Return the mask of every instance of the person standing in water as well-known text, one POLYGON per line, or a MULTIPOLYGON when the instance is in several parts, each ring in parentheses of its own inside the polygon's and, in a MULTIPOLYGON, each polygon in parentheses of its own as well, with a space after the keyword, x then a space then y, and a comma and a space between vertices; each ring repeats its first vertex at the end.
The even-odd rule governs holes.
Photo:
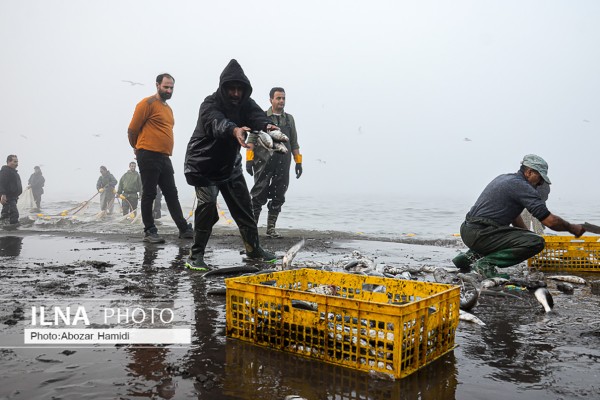
POLYGON ((30 177, 28 181, 28 186, 31 190, 34 201, 38 210, 41 208, 41 197, 44 192, 45 179, 39 166, 34 166, 34 173, 30 177))
POLYGON ((98 179, 96 187, 100 195, 100 199, 101 211, 105 211, 107 214, 111 214, 113 212, 114 200, 114 196, 116 192, 116 188, 117 182, 116 178, 109 172, 105 166, 101 166, 100 169, 101 176, 98 179))

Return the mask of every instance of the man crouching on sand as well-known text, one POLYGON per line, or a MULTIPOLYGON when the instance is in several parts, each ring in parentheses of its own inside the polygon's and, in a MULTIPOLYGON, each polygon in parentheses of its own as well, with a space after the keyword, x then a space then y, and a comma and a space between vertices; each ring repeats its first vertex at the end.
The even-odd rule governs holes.
POLYGON ((197 125, 189 142, 185 158, 185 175, 188 183, 195 187, 198 203, 195 211, 194 228, 194 242, 185 266, 197 270, 207 270, 207 265, 204 259, 205 249, 214 225, 219 219, 217 207, 217 197, 220 191, 240 231, 248 259, 270 261, 275 260, 275 255, 260 248, 257 226, 253 216, 250 195, 242 172, 240 147, 249 148, 245 142, 248 131, 273 130, 278 129, 250 96, 253 90, 249 80, 236 60, 231 60, 222 72, 218 90, 206 98, 201 105, 197 125))
POLYGON ((548 175, 548 165, 545 160, 534 154, 524 156, 519 172, 500 175, 490 182, 466 216, 460 230, 462 240, 469 249, 468 253, 461 253, 452 260, 455 265, 464 272, 473 270, 488 278, 496 275, 495 267, 503 268, 515 265, 541 252, 546 244, 543 237, 529 231, 520 216, 521 212, 526 209, 546 226, 556 231, 567 231, 579 238, 586 231, 580 224, 572 224, 553 214, 549 211, 536 188, 545 182, 551 184, 548 175))

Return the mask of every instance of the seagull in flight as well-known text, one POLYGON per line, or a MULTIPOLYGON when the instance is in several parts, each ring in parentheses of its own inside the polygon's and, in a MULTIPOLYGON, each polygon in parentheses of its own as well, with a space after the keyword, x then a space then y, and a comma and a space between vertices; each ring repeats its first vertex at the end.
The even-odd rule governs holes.
POLYGON ((468 142, 472 141, 470 138, 466 137, 465 136, 464 141, 468 142))
POLYGON ((143 83, 131 81, 129 80, 122 80, 122 82, 130 83, 131 86, 140 85, 144 85, 143 83))

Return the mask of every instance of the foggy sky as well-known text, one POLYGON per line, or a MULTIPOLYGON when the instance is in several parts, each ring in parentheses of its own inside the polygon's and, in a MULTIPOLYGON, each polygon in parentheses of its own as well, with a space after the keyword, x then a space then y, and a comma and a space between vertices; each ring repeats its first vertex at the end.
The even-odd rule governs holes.
POLYGON ((13 153, 19 155, 21 178, 26 182, 35 165, 41 165, 47 182, 45 195, 50 199, 85 200, 94 194, 100 165, 106 165, 118 180, 134 157, 125 134, 136 103, 156 92, 154 78, 164 71, 176 77, 174 96, 169 102, 175 114, 175 146, 173 158, 180 195, 184 199, 194 194, 183 178, 183 160, 188 139, 193 131, 202 99, 216 90, 220 73, 232 57, 238 60, 254 87, 252 97, 265 109, 269 107, 268 92, 272 86, 284 86, 287 96, 286 110, 295 116, 305 173, 299 180, 293 178, 289 193, 397 193, 421 195, 476 197, 491 179, 501 173, 516 171, 524 154, 536 153, 548 160, 553 196, 575 201, 599 195, 596 177, 600 119, 600 54, 600 3, 596 1, 295 1, 147 1, 3 1, 0 23, 3 53, 0 68, 2 75, 0 160, 13 153), (132 87, 123 79, 143 83, 132 87))

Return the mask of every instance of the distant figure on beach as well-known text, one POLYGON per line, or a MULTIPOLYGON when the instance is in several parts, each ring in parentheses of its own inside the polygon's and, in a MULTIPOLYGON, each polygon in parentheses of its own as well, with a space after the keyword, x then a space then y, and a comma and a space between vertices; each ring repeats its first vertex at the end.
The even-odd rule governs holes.
POLYGON ((171 216, 179 230, 179 238, 193 239, 193 231, 191 225, 187 223, 183 215, 174 176, 174 171, 170 157, 174 146, 174 137, 173 133, 174 119, 173 112, 167 102, 172 96, 175 80, 171 75, 164 73, 157 76, 156 81, 157 93, 140 101, 136 106, 132 119, 128 128, 128 137, 130 145, 134 148, 138 163, 142 182, 141 211, 145 235, 143 241, 151 243, 164 243, 165 239, 158 235, 158 230, 154 222, 153 204, 157 195, 157 185, 161 189, 171 216))
MULTIPOLYGON (((536 233, 541 235, 544 231, 544 227, 542 223, 538 219, 534 217, 525 209, 524 209, 521 216, 526 227, 530 230, 536 233)), ((547 202, 549 196, 550 190, 550 185, 545 182, 536 188, 540 195, 541 199, 545 202, 547 202)))
POLYGON ((581 224, 572 224, 553 214, 549 211, 536 188, 544 183, 551 184, 548 175, 548 165, 544 159, 534 154, 528 154, 523 158, 519 172, 500 175, 489 183, 466 216, 460 230, 462 240, 469 250, 456 256, 452 261, 462 272, 475 271, 486 277, 496 276, 496 267, 503 268, 518 264, 541 252, 546 244, 542 237, 528 230, 520 216, 523 209, 527 210, 544 225, 556 231, 567 231, 577 237, 586 232, 581 224))
POLYGON ((161 218, 162 216, 161 208, 162 204, 162 191, 161 191, 159 186, 158 185, 156 189, 157 191, 156 198, 155 198, 153 206, 153 216, 155 220, 161 218))
POLYGON ((257 225, 253 215, 251 201, 241 164, 240 146, 246 148, 250 146, 245 143, 248 132, 254 130, 274 130, 278 129, 251 97, 252 87, 241 66, 233 58, 221 73, 218 90, 204 99, 200 107, 198 122, 187 147, 184 166, 187 182, 195 187, 197 199, 194 223, 194 241, 185 265, 189 269, 206 270, 207 265, 204 259, 205 249, 214 225, 219 219, 217 204, 217 195, 221 193, 238 227, 244 243, 246 254, 249 259, 270 261, 276 258, 274 254, 266 251, 260 246, 257 225))
POLYGON ((41 208, 41 197, 44 192, 45 179, 39 166, 34 166, 34 172, 29 178, 28 182, 28 186, 31 190, 34 201, 38 210, 41 208))
POLYGON ((255 146, 246 150, 246 169, 249 174, 254 176, 254 185, 250 192, 252 200, 253 214, 257 225, 262 208, 266 203, 268 211, 266 235, 273 238, 282 237, 275 229, 278 217, 285 200, 285 195, 289 186, 289 172, 293 153, 295 164, 295 171, 297 180, 302 174, 302 155, 300 154, 297 133, 294 119, 292 115, 284 111, 286 96, 285 90, 280 87, 273 87, 269 94, 271 106, 266 112, 271 121, 287 136, 288 140, 281 142, 287 151, 285 153, 278 151, 269 150, 257 144, 255 136, 251 136, 247 141, 255 146))
POLYGON ((98 179, 96 187, 100 195, 100 201, 101 211, 105 211, 107 214, 111 214, 113 212, 114 204, 114 195, 116 192, 117 179, 109 172, 105 166, 100 166, 100 176, 98 179))
POLYGON ((134 162, 130 162, 128 171, 123 174, 119 181, 117 192, 118 197, 122 200, 122 212, 124 216, 135 210, 137 210, 139 195, 142 189, 141 179, 139 174, 136 170, 137 164, 134 162))
POLYGON ((12 226, 18 226, 19 222, 19 212, 17 206, 18 198, 22 192, 22 185, 20 177, 17 170, 18 164, 18 159, 16 155, 9 155, 7 158, 7 164, 0 169, 0 202, 2 205, 2 210, 0 216, 0 220, 3 222, 8 222, 12 226))

